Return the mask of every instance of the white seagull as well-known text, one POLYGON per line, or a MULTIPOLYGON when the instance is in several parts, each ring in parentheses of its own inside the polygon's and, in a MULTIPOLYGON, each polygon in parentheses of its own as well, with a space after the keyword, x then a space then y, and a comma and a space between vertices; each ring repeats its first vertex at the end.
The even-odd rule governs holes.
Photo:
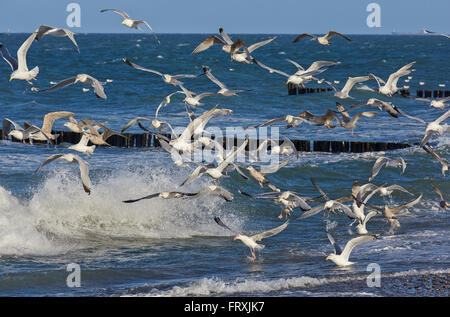
POLYGON ((400 77, 407 75, 416 70, 412 69, 410 69, 416 62, 414 61, 402 67, 397 71, 396 72, 391 74, 386 82, 382 79, 372 74, 368 75, 372 78, 376 80, 379 88, 379 93, 386 95, 390 97, 396 93, 400 89, 397 87, 397 83, 400 77))
POLYGON ((354 247, 364 242, 370 241, 378 238, 378 235, 365 235, 354 238, 348 241, 343 251, 336 242, 330 233, 327 233, 328 239, 335 249, 335 253, 329 254, 326 258, 326 260, 330 260, 334 262, 338 266, 343 267, 355 264, 355 262, 350 262, 349 257, 354 247))
POLYGON ((302 39, 306 37, 311 37, 316 40, 317 40, 318 43, 322 45, 331 45, 331 43, 329 41, 330 38, 334 36, 338 36, 342 37, 348 41, 351 41, 351 39, 344 35, 340 33, 333 31, 329 31, 326 35, 319 37, 315 35, 307 33, 304 33, 299 35, 295 38, 293 42, 295 43, 302 39))
POLYGON ((130 16, 126 13, 122 11, 115 9, 103 9, 99 11, 101 12, 112 11, 122 16, 124 19, 121 23, 129 28, 133 28, 138 30, 142 30, 139 27, 140 24, 145 24, 153 33, 155 37, 155 38, 158 42, 160 45, 160 42, 156 34, 151 27, 146 21, 142 20, 136 20, 130 19, 130 16))
POLYGON ((255 250, 260 250, 264 248, 264 245, 259 244, 256 242, 265 238, 273 236, 283 231, 288 225, 290 221, 287 221, 281 225, 277 227, 272 229, 255 235, 249 236, 239 233, 231 229, 221 221, 222 220, 218 217, 213 218, 217 224, 226 229, 232 232, 236 235, 233 240, 239 240, 250 249, 253 261, 256 259, 255 250))

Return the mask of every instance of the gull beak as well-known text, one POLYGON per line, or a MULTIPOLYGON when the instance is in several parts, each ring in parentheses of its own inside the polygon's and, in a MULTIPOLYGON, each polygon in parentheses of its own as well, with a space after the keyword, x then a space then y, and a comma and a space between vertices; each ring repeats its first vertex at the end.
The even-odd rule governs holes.
POLYGON ((329 260, 329 256, 328 255, 325 259, 327 262, 329 260))
POLYGON ((47 35, 48 33, 49 32, 45 32, 44 34, 43 32, 43 36, 47 35))
POLYGON ((12 132, 10 132, 9 131, 8 136, 11 136, 12 132))
POLYGON ((13 79, 14 78, 10 77, 9 81, 10 83, 13 79))
POLYGON ((234 236, 233 241, 237 240, 237 237, 235 237, 234 236))

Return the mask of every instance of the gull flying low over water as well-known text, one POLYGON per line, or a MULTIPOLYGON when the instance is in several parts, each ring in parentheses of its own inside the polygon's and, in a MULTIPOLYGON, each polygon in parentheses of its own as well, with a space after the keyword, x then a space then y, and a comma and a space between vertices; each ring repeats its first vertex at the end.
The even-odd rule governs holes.
POLYGON ((445 177, 445 173, 448 171, 450 164, 444 160, 438 155, 433 151, 432 151, 430 147, 426 145, 423 145, 422 148, 429 154, 441 163, 442 167, 442 173, 443 177, 445 177))
POLYGON ((202 93, 197 95, 191 91, 187 90, 182 84, 179 85, 182 90, 183 91, 179 91, 185 95, 185 97, 182 102, 184 102, 190 106, 202 106, 205 105, 199 101, 204 98, 204 97, 216 95, 218 93, 208 92, 202 93))
POLYGON ((312 39, 317 40, 318 43, 322 45, 331 45, 332 43, 328 42, 330 41, 328 40, 334 36, 338 36, 342 37, 348 41, 351 41, 351 39, 344 35, 340 33, 333 31, 329 31, 326 35, 319 37, 315 35, 307 33, 304 33, 299 35, 294 39, 293 43, 295 43, 302 39, 306 37, 311 37, 312 39))
POLYGON ((401 167, 401 170, 402 168, 401 174, 403 174, 406 168, 406 163, 403 158, 399 157, 398 159, 393 160, 386 157, 380 156, 375 162, 373 166, 371 174, 368 181, 372 181, 376 176, 379 172, 383 166, 386 167, 401 167))
POLYGON ((182 198, 186 197, 187 198, 193 198, 198 197, 202 195, 211 194, 216 195, 220 197, 229 202, 233 201, 233 196, 230 192, 223 188, 219 186, 215 185, 210 185, 194 193, 177 192, 179 191, 171 192, 163 192, 151 194, 144 197, 132 200, 126 200, 122 202, 127 203, 131 203, 139 201, 145 199, 151 199, 157 197, 164 198, 162 199, 182 198))
MULTIPOLYGON (((19 124, 14 121, 7 118, 6 118, 4 119, 3 120, 3 133, 4 133, 8 132, 7 136, 12 136, 17 139, 22 141, 25 145, 25 140, 28 139, 31 141, 33 135, 40 132, 41 133, 45 136, 47 135, 41 131, 41 129, 36 126, 32 125, 28 125, 26 129, 22 128, 19 124), (11 125, 13 125, 15 129, 11 130, 11 129, 11 125)), ((47 139, 49 140, 51 139, 47 136, 47 139)))
POLYGON ((442 193, 436 185, 434 185, 432 181, 430 181, 431 185, 436 193, 440 198, 440 204, 439 202, 440 207, 445 209, 450 207, 450 203, 445 200, 442 193))
POLYGON ((298 70, 294 75, 299 76, 301 76, 302 81, 301 79, 300 85, 301 83, 303 87, 305 83, 306 83, 312 80, 316 80, 319 84, 321 81, 311 75, 309 76, 303 76, 304 74, 323 69, 324 67, 337 65, 341 63, 342 62, 328 61, 316 61, 311 64, 308 69, 305 70, 301 65, 294 61, 289 59, 285 60, 289 62, 296 66, 298 70))
POLYGON ((99 98, 103 99, 107 99, 107 97, 104 91, 103 84, 95 78, 87 74, 78 74, 78 75, 63 80, 57 83, 51 87, 43 90, 38 90, 41 92, 50 91, 59 88, 78 83, 79 82, 84 83, 82 84, 90 85, 94 90, 95 95, 99 98))
POLYGON ((339 90, 333 85, 329 82, 327 82, 335 91, 335 92, 334 96, 339 98, 341 99, 352 98, 349 94, 350 91, 356 83, 367 81, 371 79, 370 76, 362 76, 358 77, 348 77, 347 81, 343 88, 339 90))
MULTIPOLYGON (((52 128, 54 123, 57 119, 73 117, 74 113, 66 111, 57 111, 55 112, 47 113, 44 117, 42 126, 39 132, 35 133, 30 136, 30 139, 42 141, 50 140, 54 141, 60 135, 56 134, 52 134, 52 128)), ((25 122, 25 129, 32 125, 25 122)))
POLYGON ((231 50, 231 60, 234 61, 243 63, 247 64, 251 64, 253 62, 253 58, 250 54, 257 49, 271 42, 277 38, 275 37, 270 38, 270 39, 258 42, 247 47, 246 47, 244 43, 239 39, 232 45, 231 50), (241 47, 245 50, 243 51, 238 51, 241 47))
POLYGON ((441 124, 443 121, 447 119, 450 115, 450 110, 447 111, 447 112, 442 115, 434 121, 429 123, 426 128, 425 133, 425 135, 420 144, 420 146, 424 146, 428 141, 431 137, 434 134, 438 136, 443 136, 445 132, 446 133, 450 131, 450 127, 446 124, 441 124))
POLYGON ((91 119, 85 119, 80 122, 80 126, 86 127, 88 129, 85 132, 89 138, 89 141, 96 145, 101 145, 112 146, 105 141, 113 135, 117 135, 123 138, 128 139, 128 137, 120 133, 114 131, 108 128, 103 124, 91 119), (102 129, 104 131, 101 133, 99 133, 98 129, 102 129))
POLYGON ((47 158, 35 171, 36 174, 44 165, 45 165, 57 159, 62 159, 69 163, 78 163, 80 171, 81 179, 84 190, 86 193, 90 194, 91 190, 91 182, 89 176, 89 172, 88 165, 82 158, 77 155, 71 154, 54 154, 47 158))
POLYGON ((79 53, 80 51, 78 45, 74 37, 74 33, 69 30, 65 28, 56 28, 52 26, 44 25, 42 25, 38 28, 37 33, 35 39, 37 41, 39 41, 42 37, 46 35, 50 35, 56 37, 66 37, 66 36, 73 42, 79 53))
POLYGON ((254 168, 255 167, 249 166, 246 168, 250 173, 250 174, 259 184, 262 189, 264 185, 266 185, 271 189, 274 191, 280 192, 280 189, 270 183, 265 177, 266 174, 270 174, 275 173, 281 168, 288 164, 290 160, 290 158, 288 158, 288 159, 276 165, 271 166, 267 167, 261 167, 259 171, 254 168))
POLYGON ((211 36, 207 38, 198 45, 191 54, 196 54, 201 52, 209 48, 215 44, 222 45, 222 50, 226 52, 227 53, 231 53, 233 42, 226 32, 224 31, 222 27, 219 27, 219 32, 222 37, 222 39, 221 39, 217 36, 211 36))
POLYGON ((414 61, 404 66, 394 73, 391 74, 386 82, 382 79, 372 74, 369 75, 371 78, 376 80, 379 88, 379 93, 386 95, 390 97, 396 93, 398 92, 399 88, 397 87, 397 83, 400 77, 402 77, 409 74, 414 71, 416 70, 412 69, 410 69, 416 62, 414 61))
POLYGON ((314 215, 318 213, 323 210, 327 210, 334 214, 335 210, 343 212, 353 219, 353 213, 351 209, 347 206, 341 203, 346 201, 351 200, 352 196, 347 196, 332 200, 328 197, 322 189, 318 186, 313 178, 309 179, 315 188, 321 195, 325 201, 325 204, 321 204, 312 208, 296 218, 299 219, 304 219, 314 215))
POLYGON ((423 30, 425 34, 435 34, 446 37, 446 38, 450 38, 450 35, 442 33, 441 33, 430 31, 426 29, 423 30))
POLYGON ((202 66, 204 72, 207 77, 214 83, 221 88, 220 89, 220 90, 216 93, 225 96, 235 96, 239 93, 243 91, 244 90, 231 90, 226 87, 226 85, 219 81, 211 72, 207 66, 202 66))
POLYGON ((241 194, 251 198, 262 199, 269 199, 274 201, 275 203, 282 204, 284 207, 281 214, 277 217, 281 219, 283 218, 283 212, 286 217, 290 216, 291 212, 297 207, 304 211, 310 210, 311 208, 306 201, 311 199, 310 198, 302 197, 298 194, 294 192, 290 191, 278 192, 277 191, 264 193, 254 194, 250 194, 240 190, 239 191, 241 194))
POLYGON ((14 79, 25 80, 32 85, 31 80, 35 80, 39 72, 39 67, 37 66, 30 70, 28 69, 26 57, 28 51, 31 45, 36 38, 37 32, 33 32, 23 43, 20 47, 17 52, 17 60, 9 54, 9 52, 5 46, 0 43, 0 51, 3 57, 8 63, 11 67, 12 71, 9 81, 11 81, 14 79))
POLYGON ((384 109, 387 113, 393 117, 398 118, 399 114, 411 119, 414 120, 418 121, 422 123, 426 123, 424 120, 413 116, 409 115, 403 111, 397 106, 392 104, 392 102, 388 102, 384 101, 374 98, 370 98, 367 102, 360 103, 352 106, 347 109, 346 111, 350 111, 365 105, 370 106, 377 107, 381 111, 384 109))
POLYGON ((123 61, 130 66, 138 70, 139 70, 156 74, 162 77, 163 81, 174 86, 181 85, 181 82, 177 79, 186 78, 195 78, 203 75, 205 74, 192 75, 188 74, 184 74, 174 75, 164 74, 158 71, 146 68, 143 67, 133 63, 126 58, 123 58, 123 61))
POLYGON ((312 125, 321 126, 321 125, 326 127, 329 129, 335 128, 337 126, 333 124, 334 119, 335 120, 341 125, 341 121, 335 112, 330 109, 328 109, 326 113, 324 115, 320 116, 316 116, 309 112, 310 111, 305 111, 299 114, 295 118, 295 119, 299 118, 312 125))
POLYGON ((287 221, 281 225, 277 227, 272 229, 255 235, 249 236, 239 233, 234 230, 230 229, 227 225, 225 225, 219 217, 215 217, 214 219, 217 224, 226 229, 230 231, 236 235, 233 240, 239 240, 250 249, 253 261, 256 259, 255 250, 260 250, 264 248, 264 245, 259 244, 256 242, 265 238, 273 236, 283 231, 288 225, 290 221, 287 221))
POLYGON ((222 177, 224 177, 223 171, 228 167, 228 165, 232 164, 238 155, 240 153, 244 150, 248 143, 248 138, 241 146, 227 156, 224 161, 220 163, 217 167, 208 168, 202 164, 198 163, 197 162, 198 166, 192 173, 180 186, 182 186, 205 174, 206 174, 217 180, 222 177))
POLYGON ((290 84, 299 85, 303 83, 309 79, 310 78, 316 79, 311 76, 321 73, 325 71, 326 69, 322 68, 309 71, 303 71, 299 73, 298 71, 292 75, 290 75, 286 73, 267 66, 253 58, 252 61, 260 67, 269 71, 269 73, 277 73, 283 76, 288 78, 286 82, 286 84, 290 84))
POLYGON ((351 129, 351 132, 353 136, 353 131, 356 127, 357 129, 356 123, 360 118, 361 116, 368 117, 372 117, 378 114, 378 112, 363 112, 356 114, 352 117, 347 112, 342 105, 336 102, 336 105, 338 110, 342 117, 341 126, 347 129, 351 129))
POLYGON ((441 99, 437 99, 431 100, 423 98, 416 98, 416 100, 421 100, 425 101, 430 102, 430 107, 436 108, 442 110, 444 110, 445 107, 448 106, 447 102, 450 101, 450 96, 441 99))
POLYGON ((74 150, 85 154, 89 157, 92 155, 96 147, 96 145, 94 145, 88 146, 89 138, 88 134, 84 132, 79 142, 76 144, 69 146, 68 149, 74 150))
POLYGON ((343 251, 336 242, 330 233, 326 233, 330 242, 335 249, 335 253, 329 254, 326 258, 326 260, 330 260, 334 262, 338 266, 343 267, 355 264, 355 262, 350 262, 349 257, 354 247, 364 242, 370 241, 376 239, 380 235, 365 235, 354 238, 348 241, 343 251))
POLYGON ((267 146, 270 141, 271 152, 277 154, 285 155, 289 155, 294 154, 298 159, 299 155, 298 152, 295 146, 289 138, 285 137, 282 144, 281 145, 273 140, 271 139, 266 139, 259 145, 257 150, 256 151, 256 157, 258 158, 260 157, 260 153, 263 149, 267 149, 267 146))
POLYGON ((121 23, 129 28, 133 28, 138 30, 142 30, 139 27, 140 24, 144 24, 151 30, 154 35, 155 38, 158 42, 160 45, 160 42, 156 34, 151 27, 146 21, 142 20, 135 20, 131 19, 129 15, 126 13, 122 11, 115 9, 103 9, 99 11, 101 12, 112 11, 122 16, 124 19, 121 23))

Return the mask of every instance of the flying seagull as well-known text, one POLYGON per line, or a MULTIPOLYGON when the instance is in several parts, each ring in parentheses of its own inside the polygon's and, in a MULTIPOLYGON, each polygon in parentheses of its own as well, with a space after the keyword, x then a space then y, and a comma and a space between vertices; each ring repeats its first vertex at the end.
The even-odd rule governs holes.
POLYGON ((172 192, 163 192, 151 194, 141 198, 130 200, 126 200, 122 202, 127 203, 131 203, 139 201, 145 199, 150 199, 158 197, 165 199, 180 198, 186 197, 187 198, 193 198, 201 196, 199 195, 211 194, 216 195, 220 197, 229 202, 233 201, 233 196, 230 192, 223 188, 219 186, 215 185, 210 185, 194 193, 188 193, 176 191, 172 192))
POLYGON ((52 26, 45 25, 42 25, 38 28, 37 33, 35 39, 37 41, 39 41, 42 37, 46 35, 50 35, 56 37, 63 37, 67 36, 73 43, 79 52, 80 52, 78 45, 74 37, 74 33, 69 30, 65 28, 56 28, 52 26))
POLYGON ((91 190, 91 182, 89 176, 89 171, 87 163, 80 157, 78 155, 70 154, 54 154, 47 158, 35 171, 36 174, 44 165, 45 165, 57 159, 62 159, 69 163, 78 163, 80 170, 81 179, 84 190, 86 193, 90 194, 91 190))
POLYGON ((17 60, 9 54, 9 52, 5 46, 0 43, 0 51, 3 57, 8 63, 11 67, 12 71, 9 81, 11 81, 14 79, 25 80, 32 85, 31 80, 35 80, 39 72, 39 67, 37 66, 30 70, 28 69, 26 57, 27 52, 36 37, 37 33, 33 32, 23 43, 20 47, 17 52, 17 60))
POLYGON ((331 45, 330 41, 328 40, 334 36, 338 36, 342 37, 348 41, 351 41, 351 39, 344 35, 340 33, 333 31, 329 31, 326 35, 319 37, 315 35, 307 33, 304 33, 299 35, 295 38, 293 42, 295 43, 302 39, 306 37, 311 37, 316 40, 317 40, 318 43, 322 45, 331 45))
POLYGON ((184 74, 174 75, 164 74, 158 71, 142 67, 142 66, 133 63, 126 58, 123 58, 123 61, 130 66, 138 70, 139 70, 156 74, 162 77, 163 81, 174 86, 180 85, 182 83, 177 79, 186 78, 195 78, 203 75, 205 74, 194 75, 184 74))
POLYGON ((9 135, 7 136, 12 136, 17 139, 20 140, 25 144, 25 140, 28 139, 31 141, 33 135, 40 132, 41 133, 50 141, 51 141, 49 136, 42 132, 42 131, 39 127, 32 125, 28 125, 26 129, 25 129, 19 125, 19 124, 14 121, 7 118, 6 118, 4 119, 3 120, 3 133, 9 135), (11 125, 13 125, 15 129, 11 130, 11 129, 11 125))
POLYGON ((429 154, 441 163, 442 167, 442 173, 443 177, 445 177, 445 173, 448 171, 450 164, 444 160, 432 150, 429 146, 425 145, 421 147, 429 154))
POLYGON ((107 99, 107 97, 104 91, 103 84, 95 78, 87 74, 78 74, 78 75, 63 80, 57 83, 51 87, 43 90, 38 90, 41 92, 50 91, 59 88, 78 83, 79 82, 84 83, 82 84, 90 85, 94 90, 95 95, 99 98, 103 99, 107 99))
POLYGON ((130 19, 130 16, 126 13, 122 11, 115 9, 103 9, 99 11, 101 12, 112 11, 122 16, 124 19, 121 23, 129 28, 133 28, 138 30, 142 30, 139 27, 140 24, 145 24, 153 33, 155 37, 155 38, 158 42, 160 45, 160 42, 156 34, 151 27, 146 21, 142 20, 136 20, 130 19))
POLYGON ((383 79, 382 79, 372 74, 369 75, 371 78, 376 80, 379 88, 379 93, 386 95, 390 97, 396 93, 400 89, 396 86, 400 77, 402 77, 409 74, 414 71, 414 69, 410 69, 416 62, 414 61, 402 67, 398 70, 390 75, 386 83, 383 79))
POLYGON ((336 242, 330 233, 327 233, 328 239, 335 249, 335 252, 330 254, 326 258, 326 260, 330 260, 334 262, 338 266, 343 267, 355 264, 355 262, 350 262, 349 257, 354 247, 364 242, 370 241, 376 239, 380 235, 365 235, 354 238, 348 241, 343 251, 336 242))
POLYGON ((222 38, 221 40, 218 36, 211 36, 207 38, 198 45, 191 54, 196 54, 201 52, 207 49, 216 44, 221 45, 222 45, 222 50, 226 52, 227 53, 231 53, 231 48, 233 44, 233 42, 226 32, 224 31, 222 27, 218 28, 220 34, 222 38))
POLYGON ((403 158, 399 157, 398 159, 393 160, 386 157, 381 156, 375 161, 371 174, 368 181, 372 181, 379 172, 383 166, 386 167, 401 167, 402 171, 401 170, 401 174, 403 174, 406 168, 406 163, 403 158))
POLYGON ((430 181, 430 182, 434 190, 438 195, 440 198, 440 204, 439 202, 440 207, 445 209, 450 207, 450 203, 445 200, 442 193, 436 185, 435 186, 431 180, 430 181))
POLYGON ((264 248, 264 245, 259 244, 256 242, 265 238, 273 236, 280 233, 282 231, 289 225, 289 221, 287 221, 281 225, 277 227, 272 229, 255 235, 249 236, 239 233, 231 229, 226 225, 222 221, 219 217, 215 217, 214 219, 217 224, 226 229, 232 232, 236 235, 233 240, 239 240, 249 248, 251 252, 252 258, 254 260, 256 259, 255 250, 260 250, 264 248))
POLYGON ((220 89, 220 90, 216 93, 225 96, 236 96, 238 93, 244 91, 242 90, 231 90, 226 87, 226 85, 219 81, 211 72, 207 66, 202 66, 202 68, 206 76, 214 83, 221 88, 220 89))
POLYGON ((420 144, 420 146, 424 146, 428 141, 431 137, 434 134, 438 136, 443 136, 446 132, 450 131, 450 127, 446 124, 445 123, 441 124, 443 121, 447 119, 450 115, 450 110, 448 110, 448 111, 432 122, 430 122, 427 126, 425 131, 425 135, 420 144))

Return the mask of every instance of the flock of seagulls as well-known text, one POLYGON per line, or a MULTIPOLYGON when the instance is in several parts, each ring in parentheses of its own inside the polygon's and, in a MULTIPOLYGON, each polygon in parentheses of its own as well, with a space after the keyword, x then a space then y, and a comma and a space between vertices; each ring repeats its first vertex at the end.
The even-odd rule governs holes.
MULTIPOLYGON (((215 195, 230 203, 234 198, 232 193, 220 185, 220 180, 235 171, 247 181, 255 181, 261 189, 268 188, 269 192, 249 193, 239 191, 241 195, 251 199, 268 200, 281 207, 280 219, 287 219, 282 225, 258 234, 246 235, 230 228, 218 217, 213 217, 216 224, 235 235, 234 240, 239 240, 250 249, 252 259, 256 259, 256 251, 264 248, 260 240, 279 234, 287 228, 293 214, 297 209, 302 213, 294 218, 300 220, 316 215, 323 211, 325 217, 344 215, 356 225, 358 237, 350 239, 342 250, 334 240, 331 229, 325 228, 326 234, 335 251, 326 257, 340 267, 355 264, 348 259, 356 245, 379 238, 381 233, 371 233, 367 228, 368 221, 376 217, 385 218, 392 228, 399 228, 401 212, 419 203, 423 196, 419 195, 411 201, 392 206, 390 202, 381 206, 372 205, 369 200, 376 195, 390 198, 398 191, 414 195, 398 184, 376 185, 372 182, 384 167, 401 168, 401 175, 405 172, 407 164, 403 158, 380 157, 375 161, 367 184, 360 185, 356 180, 348 190, 342 189, 342 197, 331 199, 311 177, 311 185, 320 194, 316 197, 307 197, 291 190, 279 188, 271 183, 270 175, 276 173, 299 155, 294 145, 287 137, 281 142, 268 139, 263 141, 255 151, 246 150, 251 140, 246 139, 238 146, 228 149, 208 135, 205 127, 213 117, 228 116, 234 111, 217 105, 197 116, 197 108, 203 106, 202 99, 215 95, 230 97, 236 96, 245 90, 232 90, 214 76, 208 66, 202 65, 203 73, 172 75, 138 65, 124 57, 123 62, 135 70, 160 76, 164 82, 178 90, 167 95, 157 107, 154 118, 137 117, 127 123, 119 133, 109 129, 106 122, 98 122, 92 119, 76 120, 73 112, 59 111, 45 114, 41 128, 26 122, 23 127, 7 117, 2 124, 9 135, 24 142, 38 140, 52 143, 58 136, 52 133, 52 126, 56 120, 69 120, 63 124, 72 131, 81 134, 80 142, 67 148, 90 157, 94 153, 96 145, 110 145, 106 142, 111 135, 127 138, 121 133, 137 123, 140 128, 155 135, 162 148, 170 154, 174 164, 181 168, 195 166, 188 178, 172 191, 152 193, 143 197, 124 200, 123 203, 136 203, 143 200, 156 199, 194 199, 204 195, 215 195), (172 98, 178 94, 185 95, 183 100, 190 122, 178 135, 168 121, 160 121, 160 111, 170 103, 172 98), (198 94, 186 88, 182 80, 194 79, 205 76, 220 89, 215 92, 206 92, 198 94), (215 151, 214 163, 197 162, 191 159, 193 152, 204 147, 212 147, 215 151), (206 175, 212 179, 212 184, 195 192, 185 192, 179 188, 206 175), (285 158, 278 164, 266 166, 260 164, 261 155, 268 152, 269 147, 271 153, 285 158), (173 136, 170 140, 160 133, 169 128, 173 136), (238 156, 247 158, 250 163, 236 163, 238 156), (156 131, 145 126, 147 121, 156 131)), ((387 82, 373 74, 349 77, 341 90, 337 88, 330 82, 313 76, 324 73, 330 67, 339 67, 340 61, 316 61, 306 69, 293 60, 286 60, 297 68, 297 72, 290 74, 267 66, 252 56, 257 49, 274 41, 276 36, 248 46, 239 38, 233 41, 223 28, 219 28, 220 37, 215 35, 206 38, 191 53, 199 54, 217 45, 235 62, 252 65, 287 78, 286 83, 302 86, 311 81, 324 82, 335 89, 334 96, 339 99, 352 98, 349 94, 355 84, 371 80, 377 81, 379 95, 390 98, 398 92, 398 79, 413 72, 414 60, 390 75, 387 82)), ((393 119, 401 115, 426 125, 421 147, 442 165, 442 176, 448 169, 448 163, 437 155, 428 143, 433 136, 441 137, 450 130, 444 122, 450 115, 450 109, 433 122, 427 123, 423 120, 406 114, 390 101, 372 98, 345 109, 338 101, 335 110, 329 108, 324 115, 304 111, 295 116, 290 114, 254 126, 261 127, 284 121, 290 129, 304 123, 333 129, 340 126, 353 131, 358 120, 378 116, 384 109, 393 119), (380 111, 365 111, 350 115, 351 111, 364 106, 376 108, 380 111)), ((24 80, 32 85, 39 73, 39 66, 28 69, 26 55, 32 43, 39 41, 46 35, 69 38, 79 52, 79 48, 73 33, 66 29, 42 25, 27 38, 17 51, 17 59, 10 55, 6 46, 0 43, 0 52, 12 70, 10 80, 24 80)), ((102 82, 87 74, 78 74, 60 81, 45 89, 31 88, 38 93, 47 92, 78 83, 90 86, 98 98, 107 99, 104 88, 108 81, 102 82)), ((91 195, 92 185, 89 176, 89 165, 81 156, 72 153, 49 156, 35 171, 56 160, 78 164, 82 185, 85 192, 91 195)), ((123 17, 122 25, 139 30, 139 25, 144 24, 153 32, 158 43, 160 42, 150 25, 145 20, 132 20, 126 12, 115 9, 104 9, 99 12, 113 11, 123 17)), ((297 36, 293 42, 299 42, 302 38, 310 37, 321 45, 331 45, 329 39, 336 36, 351 41, 347 36, 331 30, 324 37, 305 33, 297 36)), ((448 208, 449 204, 435 184, 431 182, 433 189, 439 196, 441 208, 448 208)), ((431 101, 430 106, 443 111, 449 98, 431 101)))

